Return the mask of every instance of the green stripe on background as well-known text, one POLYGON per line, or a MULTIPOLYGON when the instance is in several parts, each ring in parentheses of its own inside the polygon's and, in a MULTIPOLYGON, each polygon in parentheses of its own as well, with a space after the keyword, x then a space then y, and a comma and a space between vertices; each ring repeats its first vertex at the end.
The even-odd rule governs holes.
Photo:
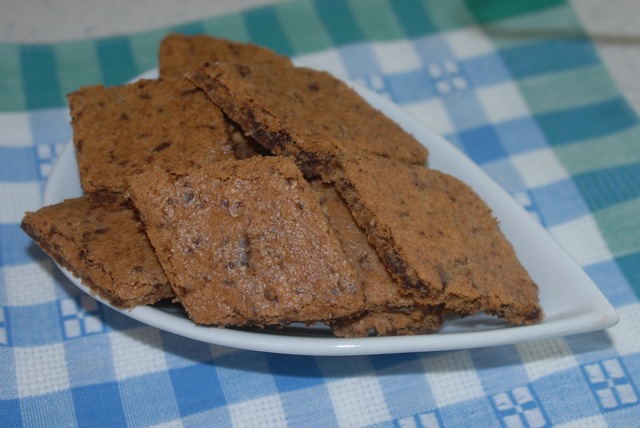
POLYGON ((595 103, 613 98, 618 95, 619 91, 607 72, 602 65, 598 64, 584 68, 546 74, 518 80, 517 84, 523 95, 531 112, 537 114, 551 111, 567 109, 595 103))
POLYGON ((640 253, 636 253, 616 258, 616 262, 625 277, 637 296, 640 298, 640 253))
POLYGON ((190 22, 188 23, 184 23, 179 25, 173 26, 169 28, 169 32, 173 32, 180 33, 187 35, 195 35, 204 33, 204 28, 201 22, 190 22))
POLYGON ((316 51, 328 49, 333 47, 332 40, 311 2, 295 2, 282 5, 276 6, 276 12, 278 19, 282 26, 282 30, 289 41, 294 55, 298 55, 316 51))
POLYGON ((423 5, 421 0, 391 0, 391 5, 407 36, 410 37, 416 37, 435 32, 435 28, 423 5))
POLYGON ((640 150, 638 149, 640 140, 640 126, 635 126, 628 129, 602 137, 554 147, 555 154, 571 175, 576 175, 591 171, 640 162, 640 150))
POLYGON ((135 68, 139 74, 147 71, 156 68, 158 64, 158 51, 161 40, 169 31, 162 30, 145 33, 132 38, 130 42, 130 47, 135 64, 135 68))
POLYGON ((406 37, 406 33, 398 21, 394 12, 387 0, 349 0, 349 6, 355 19, 365 38, 374 41, 384 41, 401 39, 406 37))
POLYGON ((438 31, 444 31, 457 29, 462 27, 471 26, 476 24, 472 15, 467 8, 464 0, 454 0, 440 1, 422 0, 427 13, 430 17, 433 24, 438 31))
POLYGON ((251 39, 243 17, 237 13, 233 15, 218 17, 208 20, 203 23, 203 28, 206 34, 237 41, 247 42, 251 39))
POLYGON ((17 46, 0 45, 0 55, 3 59, 0 62, 0 97, 0 112, 8 112, 26 110, 26 101, 24 97, 22 78, 20 54, 20 50, 17 46))
POLYGON ((571 6, 567 4, 557 7, 542 10, 525 15, 518 16, 483 25, 484 32, 498 48, 506 48, 528 42, 571 37, 585 37, 585 33, 580 22, 571 6))
POLYGON ((65 95, 77 90, 82 86, 94 85, 102 83, 102 74, 98 64, 98 58, 95 43, 91 42, 74 42, 74 43, 55 45, 56 68, 61 71, 59 73, 60 91, 65 95))
POLYGON ((120 85, 125 83, 140 73, 137 70, 130 45, 129 38, 121 37, 117 37, 98 41, 97 45, 98 58, 102 73, 103 79, 104 86, 120 85))
POLYGON ((363 40, 363 35, 358 26, 350 10, 343 1, 339 1, 315 0, 314 2, 318 14, 328 31, 333 41, 337 45, 343 45, 351 43, 355 43, 363 40))
POLYGON ((617 167, 599 170, 571 177, 580 191, 591 212, 603 209, 634 199, 640 199, 640 168, 640 163, 636 163, 617 167))
POLYGON ((543 0, 529 1, 507 0, 466 0, 467 6, 475 18, 478 23, 486 23, 501 20, 515 16, 524 15, 544 9, 560 6, 565 4, 564 0, 543 0))
POLYGON ((612 254, 616 257, 627 256, 634 253, 640 253, 640 228, 637 227, 638 214, 640 213, 640 199, 636 199, 592 213, 612 254))
POLYGON ((271 6, 266 8, 253 9, 243 13, 247 28, 253 42, 269 48, 283 55, 290 56, 294 53, 286 35, 282 30, 276 14, 271 6))
POLYGON ((60 86, 58 80, 58 70, 54 50, 52 45, 31 45, 27 46, 23 46, 20 52, 20 58, 23 82, 23 88, 26 100, 27 109, 37 109, 59 107, 65 105, 65 100, 61 93, 60 86))

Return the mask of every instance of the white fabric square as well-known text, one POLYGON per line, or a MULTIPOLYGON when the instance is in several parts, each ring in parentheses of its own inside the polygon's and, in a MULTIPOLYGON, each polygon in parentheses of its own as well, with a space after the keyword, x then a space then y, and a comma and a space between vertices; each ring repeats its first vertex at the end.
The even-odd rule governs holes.
POLYGON ((440 135, 452 134, 455 130, 446 108, 441 99, 435 98, 428 101, 405 104, 402 107, 421 122, 440 135))
POLYGON ((3 267, 4 277, 6 284, 7 302, 9 306, 25 306, 50 302, 56 300, 55 287, 52 275, 53 263, 48 259, 44 260, 20 265, 3 267))
POLYGON ((415 49, 413 44, 407 41, 398 41, 394 42, 373 43, 373 50, 379 62, 383 74, 390 74, 401 73, 421 69, 423 66, 422 62, 415 49))
POLYGON ((382 389, 377 378, 372 377, 355 377, 339 381, 331 382, 326 385, 329 392, 339 426, 366 426, 391 420, 382 389))
POLYGON ((24 113, 1 113, 0 116, 0 138, 0 146, 7 147, 26 147, 32 145, 32 138, 29 115, 24 113))
POLYGON ((512 157, 512 164, 516 167, 526 186, 530 189, 540 187, 566 179, 570 176, 564 167, 557 158, 551 149, 540 149, 538 150, 518 155, 512 157))
POLYGON ((160 424, 152 425, 148 428, 182 428, 185 426, 182 421, 183 420, 174 420, 172 421, 168 421, 160 424))
POLYGON ((304 66, 310 67, 315 69, 327 71, 338 77, 345 78, 349 76, 347 69, 345 67, 339 52, 336 50, 326 50, 318 52, 299 56, 295 58, 295 63, 304 66))
POLYGON ((229 405, 229 411, 233 427, 283 427, 287 426, 285 413, 280 399, 278 395, 272 395, 238 403, 229 405))
POLYGON ((509 82, 486 87, 481 87, 476 90, 476 94, 481 103, 488 118, 491 122, 496 123, 520 117, 530 117, 530 112, 517 86, 513 82, 509 82))
POLYGON ((590 214, 559 225, 548 228, 550 233, 555 239, 576 261, 579 265, 584 266, 606 260, 612 259, 612 255, 607 246, 603 238, 595 220, 590 214))
POLYGON ((143 327, 135 329, 129 330, 123 333, 115 332, 110 335, 111 346, 116 377, 119 380, 144 374, 166 370, 167 366, 161 341, 159 330, 148 327, 143 327))
POLYGON ((11 182, 0 182, 0 195, 2 195, 2 200, 0 204, 0 223, 20 223, 26 211, 34 211, 42 207, 40 187, 39 182, 32 182, 15 183, 11 182))
POLYGON ((446 40, 448 41, 450 48, 454 55, 459 59, 465 59, 488 54, 494 52, 495 50, 492 43, 481 29, 480 27, 469 27, 462 29, 445 33, 446 40))
POLYGON ((640 303, 636 303, 618 308, 617 309, 620 319, 619 323, 606 331, 614 344, 617 351, 622 356, 640 352, 640 340, 630 340, 630 338, 637 338, 640 327, 640 303))
POLYGON ((62 343, 56 343, 56 344, 33 347, 15 349, 15 368, 17 380, 18 393, 20 397, 24 397, 44 394, 66 389, 70 388, 70 385, 64 351, 64 347, 62 343))
POLYGON ((571 350, 566 342, 563 338, 555 338, 553 339, 525 342, 515 345, 518 351, 524 364, 524 367, 530 380, 533 381, 550 374, 566 370, 577 366, 577 362, 571 350))
POLYGON ((460 351, 452 353, 447 353, 441 356, 426 358, 423 360, 423 364, 426 369, 426 376, 436 400, 438 407, 442 407, 451 404, 479 397, 485 396, 481 382, 474 367, 468 352, 466 351, 460 351))

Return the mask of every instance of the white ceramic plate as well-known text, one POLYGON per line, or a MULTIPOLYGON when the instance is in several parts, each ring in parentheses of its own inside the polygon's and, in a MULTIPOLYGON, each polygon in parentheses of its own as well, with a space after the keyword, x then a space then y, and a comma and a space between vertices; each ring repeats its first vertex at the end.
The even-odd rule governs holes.
MULTIPOLYGON (((191 322, 182 311, 172 306, 137 307, 132 310, 116 310, 145 324, 182 336, 209 343, 250 350, 303 355, 365 355, 461 349, 494 346, 600 330, 615 325, 619 319, 618 314, 586 274, 566 252, 562 250, 539 224, 475 164, 450 143, 411 117, 399 107, 367 89, 354 85, 355 89, 374 106, 396 121, 430 150, 429 166, 455 176, 467 183, 487 202, 500 222, 503 231, 515 248, 520 259, 540 288, 539 298, 546 317, 538 324, 526 326, 510 326, 498 319, 483 315, 448 321, 440 332, 425 335, 393 337, 335 338, 325 326, 293 326, 282 329, 238 329, 198 326, 191 322)), ((69 142, 54 165, 45 189, 43 204, 47 205, 82 195, 73 145, 69 142)), ((67 277, 82 290, 90 294, 88 288, 66 270, 62 268, 67 277)), ((155 77, 158 70, 152 70, 139 77, 155 77)))

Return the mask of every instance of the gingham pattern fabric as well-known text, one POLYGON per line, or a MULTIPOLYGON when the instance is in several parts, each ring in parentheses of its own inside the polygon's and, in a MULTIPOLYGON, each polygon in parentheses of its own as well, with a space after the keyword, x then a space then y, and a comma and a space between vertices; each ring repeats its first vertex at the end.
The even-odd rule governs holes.
POLYGON ((186 426, 342 426, 447 427, 640 426, 640 129, 638 118, 621 95, 569 5, 562 1, 317 0, 292 2, 142 34, 59 44, 33 45, 0 45, 0 426, 186 426), (289 356, 237 350, 193 341, 147 327, 101 305, 77 290, 18 227, 24 212, 41 207, 43 187, 55 158, 71 136, 65 94, 87 84, 120 84, 155 66, 158 42, 169 31, 203 33, 258 43, 364 84, 392 100, 461 149, 520 202, 581 265, 620 313, 621 322, 610 330, 501 347, 446 352, 338 358, 289 356))

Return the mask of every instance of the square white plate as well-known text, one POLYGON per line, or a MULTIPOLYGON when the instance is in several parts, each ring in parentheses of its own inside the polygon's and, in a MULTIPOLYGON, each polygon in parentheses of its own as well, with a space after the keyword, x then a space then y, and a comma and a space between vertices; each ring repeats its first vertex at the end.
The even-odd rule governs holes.
MULTIPOLYGON (((365 88, 351 84, 366 100, 398 123, 429 149, 429 166, 453 175, 470 185, 490 206, 499 220, 503 232, 513 245, 521 261, 540 288, 539 299, 546 316, 540 323, 526 326, 511 326, 496 318, 482 315, 447 321, 440 332, 424 335, 391 337, 335 338, 325 326, 292 326, 281 329, 237 329, 200 326, 192 323, 180 309, 169 305, 138 307, 131 310, 116 310, 145 324, 189 338, 209 343, 250 350, 303 355, 365 355, 461 349, 501 345, 605 329, 615 325, 620 320, 615 310, 576 262, 498 185, 475 164, 450 143, 414 119, 399 107, 365 88)), ((69 142, 54 165, 45 189, 43 204, 48 205, 82 195, 73 143, 69 142)), ((73 283, 90 295, 89 289, 69 272, 61 268, 73 283)), ((157 76, 157 70, 151 70, 138 78, 152 78, 157 76)))

